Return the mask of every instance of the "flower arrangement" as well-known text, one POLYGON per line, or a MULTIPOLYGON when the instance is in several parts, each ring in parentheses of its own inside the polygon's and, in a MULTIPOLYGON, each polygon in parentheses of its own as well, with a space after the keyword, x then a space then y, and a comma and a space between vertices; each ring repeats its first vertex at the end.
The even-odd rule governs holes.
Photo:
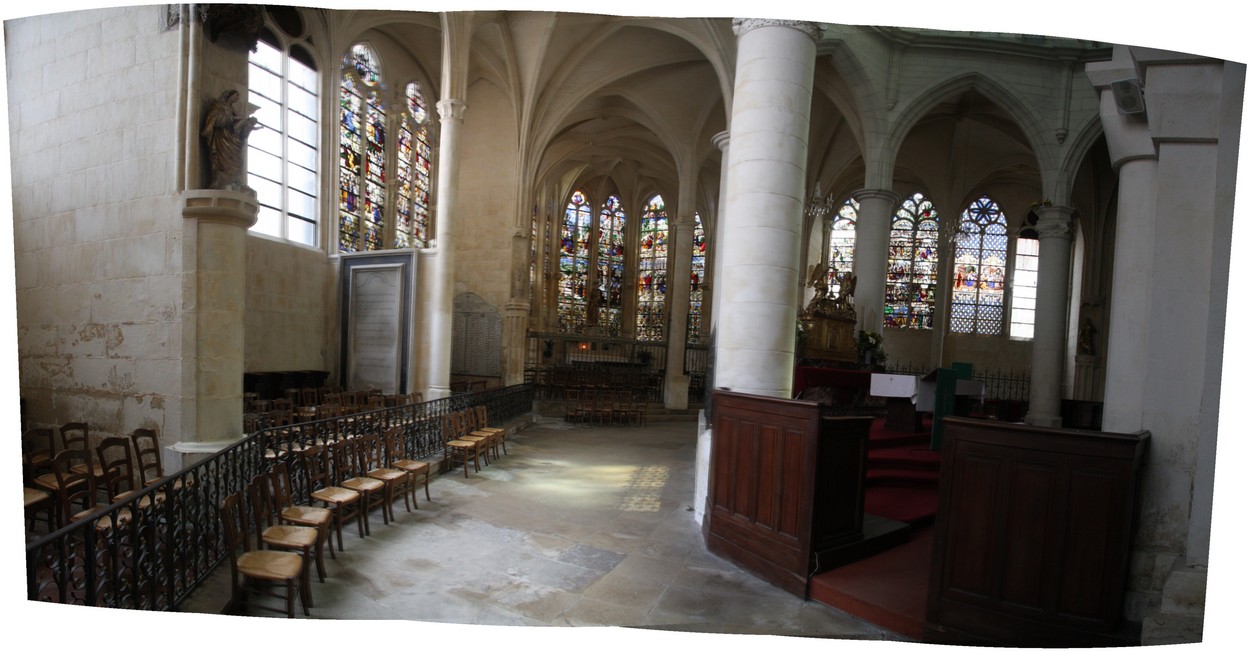
POLYGON ((861 359, 864 364, 874 367, 880 367, 886 362, 887 356, 884 351, 883 342, 883 337, 880 333, 862 330, 857 333, 857 350, 861 359))

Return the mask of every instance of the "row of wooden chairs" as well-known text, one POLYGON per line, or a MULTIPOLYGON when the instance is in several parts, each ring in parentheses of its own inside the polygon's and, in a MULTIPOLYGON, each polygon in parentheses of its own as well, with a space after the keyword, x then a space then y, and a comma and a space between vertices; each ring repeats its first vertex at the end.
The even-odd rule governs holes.
POLYGON ((284 598, 285 611, 261 604, 256 607, 286 612, 292 618, 297 598, 306 616, 312 604, 310 567, 316 566, 320 582, 325 578, 323 551, 328 546, 331 558, 335 557, 334 541, 330 541, 331 527, 342 552, 344 524, 355 519, 359 537, 370 535, 369 512, 381 509, 385 525, 395 520, 393 503, 402 492, 407 511, 418 508, 417 486, 424 486, 426 501, 430 501, 430 464, 406 457, 403 453, 403 429, 397 426, 383 433, 344 438, 306 447, 290 458, 292 464, 301 462, 308 478, 311 499, 322 506, 294 504, 288 463, 277 463, 273 472, 254 479, 245 497, 251 506, 256 550, 251 549, 244 517, 244 494, 231 495, 222 505, 222 516, 232 557, 232 604, 245 609, 254 594, 284 598))
POLYGON ((441 429, 444 440, 444 460, 449 464, 459 463, 463 466, 465 477, 468 478, 468 467, 471 460, 475 472, 480 472, 482 464, 489 465, 491 454, 498 460, 501 448, 506 455, 506 429, 490 426, 487 420, 487 411, 484 405, 478 406, 447 414, 441 417, 441 429))
POLYGON ((565 421, 592 424, 604 424, 645 425, 648 405, 645 392, 628 389, 566 389, 564 393, 565 413, 565 421))
MULTIPOLYGON (((161 480, 164 476, 157 433, 151 428, 138 428, 128 436, 112 436, 104 438, 93 450, 83 447, 76 441, 49 458, 37 445, 34 453, 23 455, 25 506, 31 530, 41 514, 45 516, 50 530, 99 512, 109 504, 129 498, 132 493, 161 480), (105 494, 102 503, 98 497, 101 491, 105 494)), ((36 429, 27 433, 33 439, 49 439, 51 430, 36 429)), ((129 513, 124 509, 119 515, 119 522, 129 518, 129 513)), ((111 526, 112 520, 102 519, 98 526, 111 526)))

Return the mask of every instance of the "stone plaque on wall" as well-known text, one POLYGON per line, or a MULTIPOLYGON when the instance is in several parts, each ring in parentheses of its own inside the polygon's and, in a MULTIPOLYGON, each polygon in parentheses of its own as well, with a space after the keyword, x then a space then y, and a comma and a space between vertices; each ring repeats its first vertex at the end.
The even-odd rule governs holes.
POLYGON ((376 389, 389 394, 407 393, 409 361, 414 261, 410 253, 390 253, 382 255, 343 256, 341 271, 341 382, 345 388, 352 390, 376 389))
POLYGON ((451 374, 456 375, 467 375, 496 377, 500 375, 501 318, 497 310, 476 294, 458 295, 454 300, 453 315, 451 374))

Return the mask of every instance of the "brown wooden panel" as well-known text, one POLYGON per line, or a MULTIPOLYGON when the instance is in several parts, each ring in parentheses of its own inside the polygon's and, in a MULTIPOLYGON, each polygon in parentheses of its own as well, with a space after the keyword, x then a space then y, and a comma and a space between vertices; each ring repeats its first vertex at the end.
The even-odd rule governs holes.
POLYGON ((1005 526, 1007 534, 1004 538, 1003 579, 1001 589, 1001 597, 1003 601, 1019 608, 1042 610, 1048 607, 1049 575, 1054 572, 1053 563, 1047 562, 1053 546, 1047 533, 1054 528, 1054 505, 1058 498, 1060 478, 1056 467, 1027 463, 1016 464, 1008 476, 1010 487, 1009 501, 1013 508, 1007 509, 1005 526))
POLYGON ((926 640, 1034 646, 1077 646, 1114 643, 1125 589, 1136 493, 1149 433, 1121 434, 1047 428, 961 418, 948 418, 944 450, 926 621, 926 640))

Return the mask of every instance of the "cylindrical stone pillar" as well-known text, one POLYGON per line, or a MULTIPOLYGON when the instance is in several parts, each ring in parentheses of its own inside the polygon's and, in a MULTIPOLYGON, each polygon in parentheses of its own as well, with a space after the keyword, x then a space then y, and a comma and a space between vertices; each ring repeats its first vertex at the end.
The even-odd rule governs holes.
POLYGON ((664 398, 666 409, 686 409, 688 405, 689 378, 685 373, 684 367, 687 338, 686 325, 690 310, 690 278, 692 267, 693 229, 693 211, 679 206, 680 217, 671 224, 670 249, 673 255, 672 266, 668 284, 669 324, 667 336, 665 392, 664 398))
POLYGON ((1062 422, 1060 407, 1066 347, 1067 307, 1070 276, 1072 232, 1071 219, 1074 210, 1069 207, 1051 205, 1036 208, 1039 219, 1036 228, 1039 238, 1038 273, 1029 408, 1026 420, 1030 424, 1057 428, 1062 422))
POLYGON ((851 195, 859 204, 856 220, 856 238, 854 256, 854 271, 856 278, 856 288, 853 300, 857 313, 857 330, 881 333, 883 329, 884 314, 885 282, 888 264, 889 237, 892 217, 902 197, 891 191, 879 189, 862 189, 851 195))
POLYGON ((194 378, 194 404, 183 408, 188 417, 184 422, 194 431, 160 434, 168 442, 224 444, 242 438, 244 351, 245 269, 247 231, 256 221, 259 205, 254 194, 217 190, 190 190, 183 194, 185 252, 194 259, 187 261, 187 268, 195 277, 186 287, 189 292, 186 310, 195 316, 183 322, 194 327, 190 333, 193 358, 187 379, 194 378))
POLYGON ((738 392, 789 398, 793 384, 794 343, 798 296, 799 268, 807 145, 818 26, 810 22, 746 19, 735 19, 734 28, 739 37, 730 133, 733 144, 729 153, 728 198, 724 217, 718 228, 722 247, 718 254, 717 304, 722 313, 717 322, 716 384, 738 392))
POLYGON ((459 161, 459 140, 466 104, 460 100, 447 99, 438 102, 437 109, 441 119, 435 225, 436 237, 434 245, 437 251, 430 269, 434 277, 429 285, 431 294, 425 305, 427 309, 425 347, 427 358, 423 393, 427 400, 450 396, 450 379, 454 284, 454 241, 459 161))

